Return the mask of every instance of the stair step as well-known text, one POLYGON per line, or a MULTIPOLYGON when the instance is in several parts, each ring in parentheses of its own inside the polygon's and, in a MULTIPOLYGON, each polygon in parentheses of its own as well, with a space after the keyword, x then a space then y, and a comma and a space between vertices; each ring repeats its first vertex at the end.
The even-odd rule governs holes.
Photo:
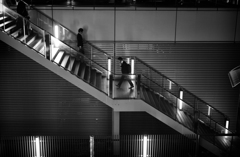
POLYGON ((87 64, 85 68, 84 79, 85 81, 89 82, 90 78, 90 66, 88 65, 87 64))
POLYGON ((13 21, 11 20, 7 20, 9 21, 6 21, 0 24, 0 27, 3 27, 5 24, 5 26, 13 21))
POLYGON ((63 59, 61 63, 61 67, 66 68, 66 66, 69 61, 70 56, 66 54, 63 59))
POLYGON ((33 49, 38 50, 38 49, 42 42, 42 39, 38 39, 38 41, 37 39, 35 43, 33 43, 33 46, 34 44, 33 49))
POLYGON ((11 30, 17 27, 15 26, 17 25, 13 25, 11 26, 6 29, 5 30, 5 31, 10 33, 11 30))
POLYGON ((72 72, 73 67, 75 60, 75 58, 71 57, 70 56, 69 66, 68 64, 67 70, 71 72, 72 72))
POLYGON ((77 77, 78 76, 78 72, 80 67, 80 61, 76 60, 75 59, 74 65, 72 71, 73 69, 73 75, 74 73, 77 77))
POLYGON ((1 22, 8 17, 3 15, 0 17, 0 22, 1 22))
POLYGON ((25 35, 23 35, 19 37, 19 40, 23 42, 28 36, 28 35, 23 36, 25 35))
POLYGON ((96 84, 96 69, 92 68, 91 67, 91 71, 90 84, 92 84, 95 88, 96 84))
POLYGON ((36 36, 32 36, 34 37, 30 37, 32 38, 26 42, 28 43, 25 44, 30 45, 36 38, 36 36))
POLYGON ((85 69, 86 71, 85 67, 86 69, 86 64, 83 62, 81 62, 80 69, 78 73, 78 76, 82 79, 84 79, 85 69))
POLYGON ((102 79, 101 84, 100 90, 101 90, 106 93, 107 93, 107 89, 108 91, 107 86, 107 77, 103 75, 102 74, 102 78, 101 81, 102 79))
POLYGON ((19 27, 18 29, 14 31, 11 35, 16 38, 18 36, 20 29, 19 27))
POLYGON ((64 53, 65 52, 60 50, 57 55, 55 59, 54 60, 55 63, 60 64, 61 61, 64 54, 64 53))
POLYGON ((96 72, 96 87, 97 89, 101 89, 102 75, 100 72, 96 72))

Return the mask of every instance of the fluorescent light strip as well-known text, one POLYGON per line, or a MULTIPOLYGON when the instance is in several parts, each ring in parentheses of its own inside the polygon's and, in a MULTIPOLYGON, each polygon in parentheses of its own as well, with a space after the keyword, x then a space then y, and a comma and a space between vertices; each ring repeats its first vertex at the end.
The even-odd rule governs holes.
POLYGON ((59 32, 58 27, 56 24, 54 28, 55 36, 58 40, 58 36, 59 38, 58 34, 59 32))
POLYGON ((210 116, 211 112, 211 108, 212 107, 208 106, 208 116, 210 116))
POLYGON ((143 157, 147 157, 147 137, 148 136, 144 135, 143 144, 143 157))
POLYGON ((172 83, 169 79, 169 88, 171 91, 172 87, 172 83))
POLYGON ((179 109, 182 110, 182 102, 183 96, 183 92, 184 91, 180 90, 180 96, 179 105, 179 109))
POLYGON ((225 129, 226 127, 225 132, 226 135, 228 132, 229 124, 229 120, 226 120, 225 129))
POLYGON ((111 58, 108 58, 108 79, 109 79, 111 72, 111 58))
POLYGON ((131 74, 134 74, 135 73, 134 69, 135 71, 135 66, 134 68, 135 64, 135 60, 133 59, 131 59, 131 74))
POLYGON ((40 157, 40 144, 39 137, 36 137, 35 142, 36 140, 36 157, 40 157))

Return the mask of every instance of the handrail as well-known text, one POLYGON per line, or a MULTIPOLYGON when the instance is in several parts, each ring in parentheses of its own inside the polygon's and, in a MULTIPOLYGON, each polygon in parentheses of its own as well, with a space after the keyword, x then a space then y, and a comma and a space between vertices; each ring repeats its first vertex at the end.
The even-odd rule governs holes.
POLYGON ((142 61, 142 60, 137 57, 135 57, 137 60, 146 66, 150 69, 162 76, 169 80, 175 84, 182 89, 183 89, 193 96, 195 98, 201 101, 205 104, 209 106, 218 112, 225 117, 228 118, 228 116, 227 116, 214 107, 210 105, 200 98, 194 95, 194 94, 187 90, 183 87, 179 85, 179 84, 174 81, 171 80, 171 79, 164 75, 160 72, 155 69, 146 63, 142 61))
MULTIPOLYGON (((15 13, 13 14, 15 14, 23 19, 27 21, 32 25, 40 29, 45 32, 46 32, 46 31, 35 24, 33 23, 29 20, 16 12, 9 8, 3 4, 2 5, 7 8, 13 12, 15 13)), ((82 54, 80 54, 81 56, 92 62, 103 69, 107 72, 109 72, 108 69, 106 69, 102 66, 96 62, 90 59, 84 55, 82 54)), ((71 48, 69 45, 63 42, 58 39, 57 40, 63 43, 70 48, 71 48)), ((47 33, 49 33, 48 31, 47 33)), ((113 73, 112 71, 111 73, 113 73)))
MULTIPOLYGON (((151 79, 146 76, 142 74, 140 75, 144 77, 149 81, 150 81, 159 87, 162 88, 169 93, 175 96, 174 94, 166 89, 165 89, 162 87, 157 83, 151 79)), ((198 112, 202 114, 210 119, 212 120, 210 121, 212 121, 220 126, 222 125, 220 124, 216 121, 207 115, 202 112, 198 110, 198 112)), ((180 100, 183 102, 187 104, 189 104, 183 100, 180 100)), ((149 86, 144 83, 143 84, 149 87, 150 88, 149 86)), ((231 133, 232 132, 227 129, 229 131, 230 135, 231 133)), ((189 105, 191 108, 195 108, 193 107, 192 107, 189 105)), ((160 92, 159 94, 161 95, 160 92)), ((225 126, 224 128, 226 129, 225 126)), ((156 92, 155 90, 154 92, 156 92)), ((216 129, 215 131, 217 131, 216 129)))
MULTIPOLYGON (((24 3, 34 10, 35 10, 40 13, 42 14, 40 15, 43 15, 48 18, 51 19, 51 20, 59 25, 73 34, 76 35, 75 32, 74 32, 71 30, 67 28, 63 25, 58 22, 52 18, 45 14, 43 12, 31 5, 30 5, 23 0, 22 0, 24 3)), ((110 55, 105 52, 89 42, 90 41, 85 40, 85 42, 86 42, 93 47, 99 51, 103 52, 102 53, 110 58, 112 58, 110 55)), ((51 33, 54 37, 55 35, 50 32, 48 33, 51 33)))

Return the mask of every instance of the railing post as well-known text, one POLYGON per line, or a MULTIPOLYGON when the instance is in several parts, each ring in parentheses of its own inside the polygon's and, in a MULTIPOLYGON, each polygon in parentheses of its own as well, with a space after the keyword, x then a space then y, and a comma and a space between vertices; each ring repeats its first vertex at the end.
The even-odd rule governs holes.
POLYGON ((112 92, 113 84, 113 75, 111 74, 110 73, 109 78, 108 83, 109 81, 108 86, 109 84, 108 92, 108 96, 112 98, 113 98, 112 92))
POLYGON ((140 84, 141 79, 141 75, 139 73, 137 76, 137 97, 140 98, 140 86, 141 82, 140 84))
POLYGON ((22 25, 23 31, 23 33, 24 37, 23 35, 24 39, 24 43, 26 44, 26 37, 25 39, 26 31, 25 32, 26 25, 25 27, 26 23, 25 25, 25 20, 26 19, 22 18, 23 22, 23 27, 22 25))

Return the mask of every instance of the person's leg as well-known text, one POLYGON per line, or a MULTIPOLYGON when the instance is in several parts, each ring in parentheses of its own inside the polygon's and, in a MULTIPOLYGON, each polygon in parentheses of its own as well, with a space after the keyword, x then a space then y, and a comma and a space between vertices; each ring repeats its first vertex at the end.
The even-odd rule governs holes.
POLYGON ((128 89, 132 89, 134 86, 130 78, 127 78, 128 83, 130 84, 130 88, 128 89))
POLYGON ((120 88, 123 81, 124 81, 125 77, 126 76, 122 75, 118 84, 116 85, 120 88))

